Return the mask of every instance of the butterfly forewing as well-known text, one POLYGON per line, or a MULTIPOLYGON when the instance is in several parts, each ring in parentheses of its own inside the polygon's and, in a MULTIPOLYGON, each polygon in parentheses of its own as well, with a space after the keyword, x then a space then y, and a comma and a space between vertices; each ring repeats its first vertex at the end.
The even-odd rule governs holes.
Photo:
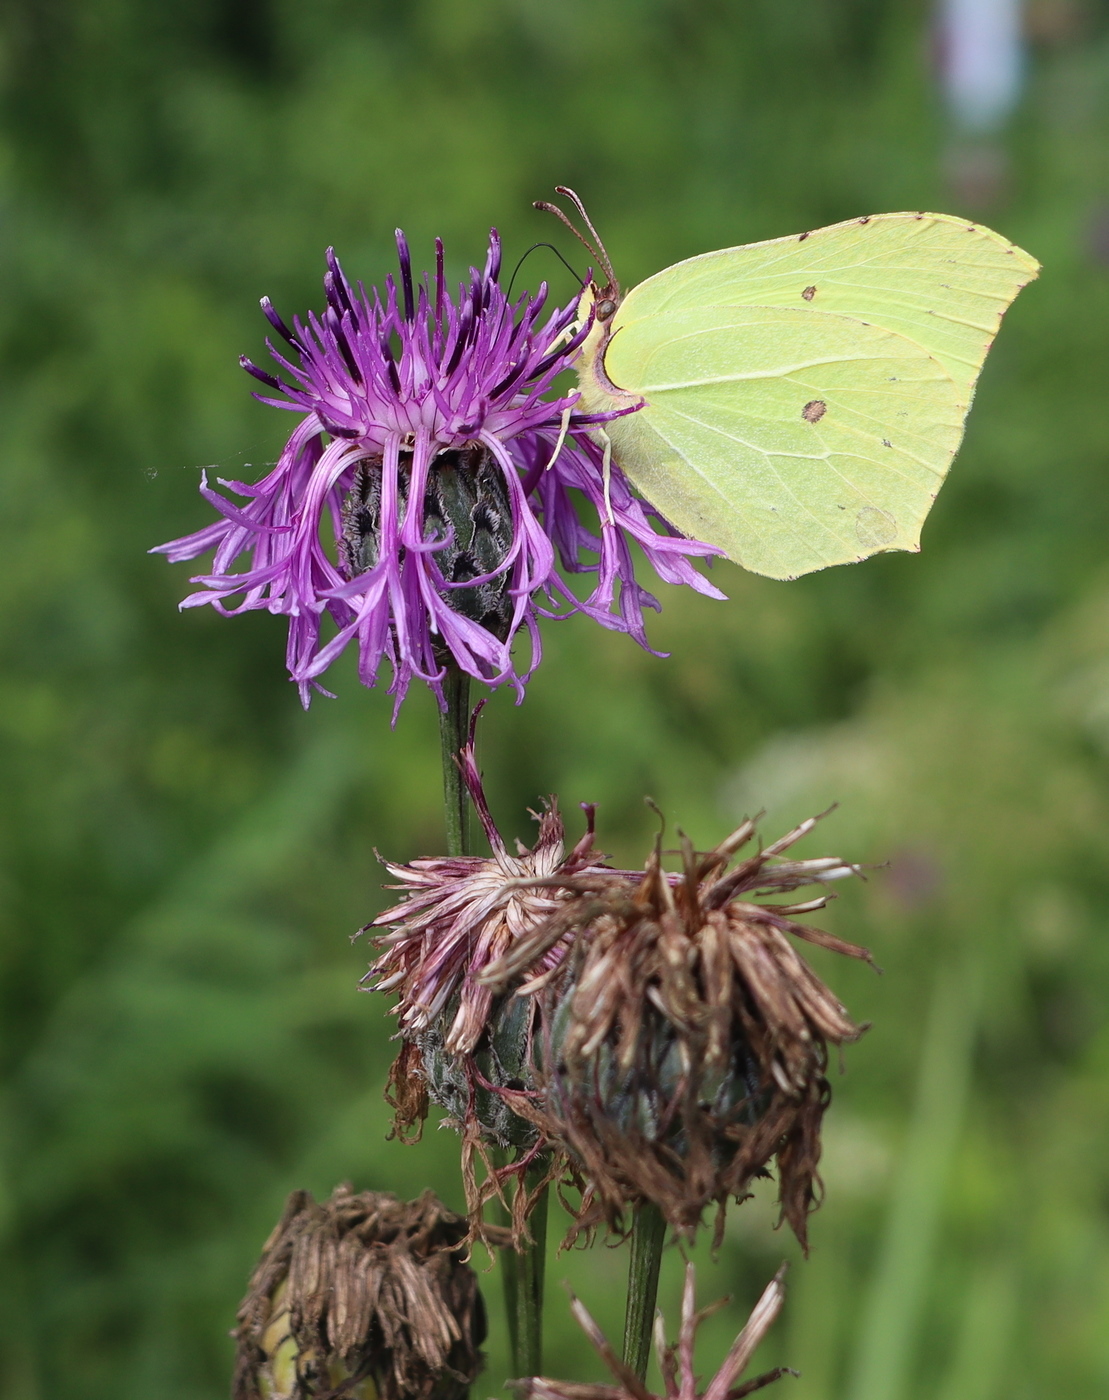
POLYGON ((858 219, 797 235, 701 255, 667 268, 633 289, 623 301, 614 326, 645 318, 712 306, 777 306, 842 313, 909 337, 939 359, 960 388, 965 407, 969 407, 978 373, 1005 311, 1021 288, 1037 275, 1039 264, 1024 251, 984 227, 946 215, 893 213, 858 219))
POLYGON ((745 568, 784 579, 887 549, 917 549, 920 529, 960 439, 965 411, 963 395, 942 364, 914 341, 849 317, 812 310, 753 306, 674 309, 622 322, 606 349, 605 368, 614 384, 646 399, 644 409, 606 424, 615 459, 642 493, 682 532, 717 545, 745 568))

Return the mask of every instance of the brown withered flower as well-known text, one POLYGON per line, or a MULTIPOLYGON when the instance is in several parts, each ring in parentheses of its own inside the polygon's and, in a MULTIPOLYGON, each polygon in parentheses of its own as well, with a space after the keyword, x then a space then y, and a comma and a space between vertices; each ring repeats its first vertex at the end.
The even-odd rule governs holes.
POLYGON ((530 1071, 540 1095, 506 1095, 547 1141, 562 1147, 585 1185, 576 1227, 623 1227, 631 1207, 653 1201, 675 1232, 690 1235, 709 1203, 717 1203, 717 1240, 728 1200, 743 1198, 751 1182, 776 1160, 781 1213, 805 1248, 807 1216, 817 1200, 821 1120, 831 1094, 826 1076, 828 1046, 854 1041, 863 1031, 797 952, 790 936, 869 962, 869 952, 796 920, 826 904, 827 893, 804 902, 767 903, 765 898, 855 875, 859 869, 835 857, 796 861, 785 854, 815 826, 815 817, 728 870, 732 857, 756 835, 749 820, 713 851, 697 853, 684 841, 680 872, 663 872, 658 849, 638 876, 612 871, 586 872, 562 881, 574 897, 483 973, 492 990, 515 989, 517 997, 539 1008, 539 1028, 533 1037, 530 1071), (554 947, 564 950, 553 970, 544 962, 554 947))
POLYGON ((320 1205, 305 1191, 294 1192, 264 1249, 238 1313, 237 1353, 232 1400, 459 1400, 482 1368, 485 1319, 475 1273, 465 1261, 466 1220, 448 1211, 429 1190, 409 1204, 388 1193, 358 1193, 345 1184, 320 1205))
POLYGON ((681 1326, 677 1344, 667 1345, 661 1314, 656 1314, 655 1344, 664 1384, 664 1397, 655 1397, 630 1367, 620 1360, 587 1310, 578 1299, 572 1297, 571 1305, 574 1316, 615 1377, 616 1385, 579 1384, 539 1376, 510 1383, 521 1400, 739 1400, 793 1371, 781 1366, 737 1387, 732 1384, 741 1375, 781 1309, 784 1298, 784 1265, 767 1286, 720 1368, 703 1392, 693 1369, 696 1331, 701 1321, 728 1300, 700 1312, 695 1311, 695 1266, 687 1263, 683 1293, 681 1326))
MULTIPOLYGON (((586 833, 567 851, 563 824, 554 797, 536 817, 540 828, 535 846, 510 852, 490 814, 475 760, 472 727, 469 742, 459 754, 461 770, 491 848, 491 856, 428 857, 404 865, 385 862, 404 897, 360 932, 374 934, 379 954, 363 981, 372 990, 395 992, 401 1048, 390 1072, 387 1096, 395 1112, 394 1131, 406 1142, 418 1135, 431 1099, 447 1111, 448 1121, 461 1131, 463 1176, 474 1231, 489 1238, 481 1213, 487 1201, 503 1194, 510 1181, 520 1183, 541 1156, 552 1175, 560 1169, 558 1154, 544 1156, 547 1146, 535 1124, 514 1111, 519 1096, 537 1092, 530 1066, 535 1008, 530 1001, 494 991, 482 974, 574 899, 573 879, 603 874, 608 868, 594 846, 593 808, 585 805, 586 833), (515 1150, 515 1159, 507 1165, 495 1163, 490 1149, 515 1150)), ((535 968, 553 971, 569 946, 570 933, 547 941, 535 968)), ((516 1238, 521 1240, 530 1197, 518 1189, 512 1201, 516 1238)))

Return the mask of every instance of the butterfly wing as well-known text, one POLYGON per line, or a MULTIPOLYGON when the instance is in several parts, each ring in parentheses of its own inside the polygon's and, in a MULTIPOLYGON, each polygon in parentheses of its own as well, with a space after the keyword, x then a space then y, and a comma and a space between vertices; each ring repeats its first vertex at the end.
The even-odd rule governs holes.
POLYGON ((1006 310, 1023 286, 1036 277, 1040 265, 1030 255, 987 228, 942 214, 890 213, 853 220, 807 233, 705 254, 671 266, 634 288, 623 301, 617 320, 621 323, 660 313, 709 307, 757 305, 807 308, 851 316, 913 339, 941 362, 965 394, 968 408, 976 379, 1006 310))
POLYGON ((960 440, 978 373, 1007 305, 1039 269, 1034 259, 988 230, 942 215, 890 214, 690 259, 658 273, 628 293, 607 331, 582 355, 583 406, 594 410, 645 402, 642 410, 607 424, 615 459, 642 493, 682 532, 708 541, 753 572, 786 578, 888 549, 918 549, 921 527, 960 440))
POLYGON ((716 544, 747 569, 773 577, 789 578, 833 564, 857 561, 881 549, 917 549, 919 532, 959 440, 965 410, 959 390, 938 360, 904 337, 848 317, 789 308, 743 307, 682 310, 646 317, 618 328, 605 353, 605 370, 617 385, 633 385, 648 407, 606 424, 616 460, 643 494, 684 534, 716 544))

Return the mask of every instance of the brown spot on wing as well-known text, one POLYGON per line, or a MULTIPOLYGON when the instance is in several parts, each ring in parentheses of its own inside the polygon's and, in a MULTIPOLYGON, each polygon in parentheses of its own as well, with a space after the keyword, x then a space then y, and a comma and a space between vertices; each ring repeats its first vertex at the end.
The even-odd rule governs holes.
POLYGON ((810 303, 816 293, 817 289, 815 285, 811 285, 802 290, 801 297, 810 303))
POLYGON ((818 422, 825 414, 827 410, 826 402, 817 399, 808 402, 804 407, 802 411, 802 416, 805 421, 812 423, 818 422))

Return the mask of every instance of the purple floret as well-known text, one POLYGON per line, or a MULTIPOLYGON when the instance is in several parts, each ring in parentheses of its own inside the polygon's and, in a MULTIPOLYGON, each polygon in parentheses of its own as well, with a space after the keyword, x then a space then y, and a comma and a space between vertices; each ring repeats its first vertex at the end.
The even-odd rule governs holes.
POLYGON ((590 323, 574 331, 576 301, 542 318, 548 288, 510 303, 499 283, 500 241, 494 229, 485 268, 460 286, 457 301, 448 295, 439 240, 435 278, 414 284, 406 241, 399 230, 400 286, 388 276, 384 294, 348 283, 332 250, 327 253, 326 311, 288 327, 265 298, 262 310, 285 346, 268 345, 279 370, 272 375, 243 358, 244 368, 281 397, 258 396, 263 402, 303 414, 272 472, 255 484, 219 479, 243 504, 236 504, 202 479, 201 492, 221 518, 200 531, 156 548, 176 563, 215 549, 210 572, 192 578, 203 587, 183 600, 182 608, 210 604, 224 615, 263 608, 289 618, 287 666, 306 706, 322 674, 348 644, 357 640, 360 680, 374 686, 384 660, 393 669, 390 689, 399 704, 414 676, 426 681, 443 703, 442 683, 448 663, 494 687, 508 680, 519 693, 541 657, 537 618, 582 612, 647 646, 643 609, 660 605, 636 580, 630 544, 637 544, 660 578, 721 598, 690 561, 720 551, 677 535, 648 504, 636 498, 614 464, 606 498, 602 451, 589 433, 606 415, 574 414, 578 393, 546 398, 557 376, 573 364, 590 323), (596 574, 595 586, 585 600, 575 597, 556 569, 556 552, 568 574, 596 574), (512 656, 513 640, 523 626, 531 636, 528 666, 520 671, 512 656), (582 524, 574 493, 584 496, 598 521, 594 531, 582 524), (320 631, 325 612, 335 625, 326 638, 320 631), (320 539, 325 518, 336 547, 320 539))

